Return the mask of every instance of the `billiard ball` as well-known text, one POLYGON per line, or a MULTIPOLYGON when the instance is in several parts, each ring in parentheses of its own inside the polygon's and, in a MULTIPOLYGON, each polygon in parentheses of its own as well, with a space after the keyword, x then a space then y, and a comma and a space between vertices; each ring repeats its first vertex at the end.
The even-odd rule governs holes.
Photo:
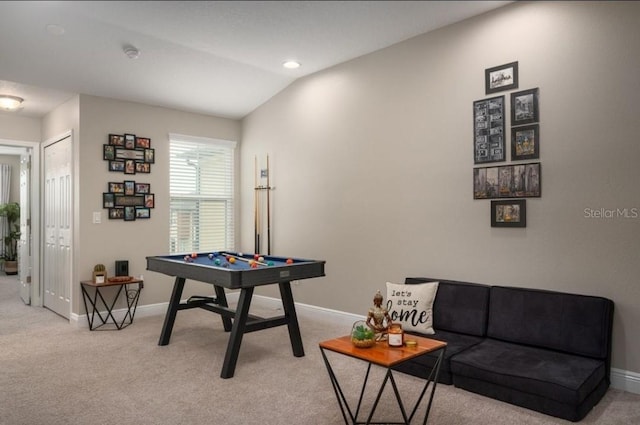
POLYGON ((263 260, 265 260, 263 256, 259 256, 258 259, 258 261, 263 262, 265 261, 263 260))
POLYGON ((198 257, 198 254, 194 252, 194 253, 191 254, 191 258, 195 258, 194 259, 198 257))
POLYGON ((239 257, 242 257, 243 255, 244 254, 240 252, 236 255, 239 257))
POLYGON ((252 268, 258 268, 258 263, 254 262, 249 266, 252 268))
POLYGON ((259 254, 254 254, 254 258, 255 260, 259 260, 260 256, 259 254))
POLYGON ((209 253, 208 256, 209 259, 211 259, 215 256, 214 255, 213 253, 209 253))
POLYGON ((186 255, 184 258, 185 263, 186 262, 189 262, 190 258, 190 257, 186 255))
POLYGON ((236 260, 234 257, 230 257, 229 259, 228 257, 228 262, 232 264, 233 264, 237 261, 236 260))
POLYGON ((255 260, 249 260, 248 262, 250 266, 254 266, 252 265, 256 264, 255 260))
POLYGON ((214 262, 214 264, 219 266, 221 264, 221 260, 219 259, 215 259, 214 262))
POLYGON ((290 258, 286 260, 286 264, 293 264, 294 260, 293 262, 293 259, 290 258))

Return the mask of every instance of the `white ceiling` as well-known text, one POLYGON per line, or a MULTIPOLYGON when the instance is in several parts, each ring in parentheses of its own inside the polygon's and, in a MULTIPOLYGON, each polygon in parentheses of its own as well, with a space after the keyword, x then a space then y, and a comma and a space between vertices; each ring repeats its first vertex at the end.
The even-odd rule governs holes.
POLYGON ((511 3, 505 1, 181 1, 1 1, 0 6, 0 93, 16 95, 25 98, 22 110, 16 113, 26 116, 41 116, 78 93, 131 101, 205 114, 240 119, 283 89, 296 79, 413 37, 511 3), (130 59, 122 52, 125 45, 133 45, 141 51, 138 59, 130 59), (303 65, 295 70, 284 69, 281 64, 288 59, 296 59, 303 65), (51 25, 62 27, 65 33, 56 35, 46 28, 51 25))

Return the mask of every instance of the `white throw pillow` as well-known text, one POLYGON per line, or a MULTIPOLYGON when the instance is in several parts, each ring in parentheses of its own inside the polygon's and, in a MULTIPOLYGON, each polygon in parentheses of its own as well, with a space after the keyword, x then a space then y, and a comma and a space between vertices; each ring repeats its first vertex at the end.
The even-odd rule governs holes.
POLYGON ((438 287, 439 282, 432 282, 417 284, 395 284, 387 281, 387 293, 386 306, 391 318, 393 322, 398 322, 402 324, 403 330, 419 332, 425 334, 434 334, 433 325, 433 305, 438 287))

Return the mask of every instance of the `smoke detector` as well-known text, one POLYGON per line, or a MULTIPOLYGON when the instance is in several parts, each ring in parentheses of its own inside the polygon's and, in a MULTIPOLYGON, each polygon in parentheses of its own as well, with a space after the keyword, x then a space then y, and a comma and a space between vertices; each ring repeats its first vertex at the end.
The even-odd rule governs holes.
POLYGON ((129 45, 125 45, 127 46, 124 46, 123 50, 127 57, 131 59, 137 59, 140 55, 140 51, 135 46, 129 45))

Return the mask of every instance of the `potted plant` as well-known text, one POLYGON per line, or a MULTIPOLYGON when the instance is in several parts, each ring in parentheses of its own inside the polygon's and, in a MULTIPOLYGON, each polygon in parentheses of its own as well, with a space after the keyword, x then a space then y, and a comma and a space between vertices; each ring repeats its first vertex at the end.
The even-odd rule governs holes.
POLYGON ((17 260, 17 243, 20 237, 20 226, 19 222, 20 216, 20 205, 16 202, 10 202, 0 206, 0 216, 6 217, 9 229, 9 233, 4 238, 4 251, 2 255, 2 259, 4 262, 4 267, 6 275, 14 275, 18 273, 17 260))

